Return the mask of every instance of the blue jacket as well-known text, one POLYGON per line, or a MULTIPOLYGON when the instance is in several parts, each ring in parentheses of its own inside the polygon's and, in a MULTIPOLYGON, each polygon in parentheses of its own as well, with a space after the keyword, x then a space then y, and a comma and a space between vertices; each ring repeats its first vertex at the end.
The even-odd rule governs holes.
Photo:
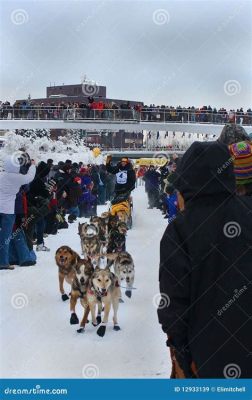
POLYGON ((168 223, 172 222, 173 218, 174 220, 178 212, 178 203, 177 194, 175 193, 171 195, 167 195, 166 199, 167 211, 168 219, 168 223))

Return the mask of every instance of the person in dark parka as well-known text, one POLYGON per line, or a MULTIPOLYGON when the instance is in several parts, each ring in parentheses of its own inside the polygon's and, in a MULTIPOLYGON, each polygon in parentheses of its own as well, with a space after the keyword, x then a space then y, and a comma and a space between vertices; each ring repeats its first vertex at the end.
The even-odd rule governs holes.
POLYGON ((184 155, 177 170, 177 178, 174 184, 185 200, 185 209, 167 228, 161 241, 160 270, 159 274, 161 299, 158 311, 159 321, 168 337, 167 344, 171 349, 177 363, 183 371, 185 377, 214 378, 226 378, 231 377, 252 378, 252 343, 251 339, 252 325, 252 311, 251 290, 252 270, 251 266, 252 252, 252 206, 249 198, 235 196, 235 181, 232 162, 227 146, 219 142, 207 143, 195 142, 184 155))
POLYGON ((159 195, 160 177, 160 173, 155 170, 154 166, 150 166, 148 170, 146 172, 143 178, 143 179, 145 183, 145 189, 147 193, 148 197, 149 208, 152 209, 153 207, 157 207, 159 204, 159 195))
POLYGON ((27 234, 30 238, 32 237, 35 224, 36 228, 37 244, 36 251, 47 251, 51 250, 44 245, 44 240, 43 236, 46 228, 46 224, 45 217, 49 212, 49 205, 51 194, 46 184, 46 179, 50 171, 50 168, 45 162, 41 161, 37 167, 35 178, 30 185, 30 187, 27 198, 28 198, 28 204, 29 212, 33 217, 31 220, 31 222, 27 228, 28 233, 27 234))

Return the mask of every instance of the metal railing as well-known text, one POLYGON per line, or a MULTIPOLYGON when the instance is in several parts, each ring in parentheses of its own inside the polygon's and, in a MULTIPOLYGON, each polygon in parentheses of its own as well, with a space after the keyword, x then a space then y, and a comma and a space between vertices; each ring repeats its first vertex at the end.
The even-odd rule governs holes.
POLYGON ((0 109, 0 119, 15 120, 52 120, 75 121, 87 120, 90 121, 103 121, 138 122, 183 123, 224 124, 230 121, 244 125, 252 125, 252 112, 229 112, 223 111, 217 112, 209 110, 180 109, 162 108, 145 108, 140 111, 133 109, 95 109, 72 107, 64 108, 59 106, 19 107, 7 106, 0 109))

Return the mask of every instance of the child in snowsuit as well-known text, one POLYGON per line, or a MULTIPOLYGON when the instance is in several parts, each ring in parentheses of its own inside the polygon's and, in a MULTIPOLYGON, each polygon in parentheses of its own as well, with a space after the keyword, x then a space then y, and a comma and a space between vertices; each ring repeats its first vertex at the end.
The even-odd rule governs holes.
POLYGON ((170 223, 176 218, 178 211, 178 196, 176 191, 172 184, 170 184, 166 186, 166 213, 168 221, 168 223, 170 223))

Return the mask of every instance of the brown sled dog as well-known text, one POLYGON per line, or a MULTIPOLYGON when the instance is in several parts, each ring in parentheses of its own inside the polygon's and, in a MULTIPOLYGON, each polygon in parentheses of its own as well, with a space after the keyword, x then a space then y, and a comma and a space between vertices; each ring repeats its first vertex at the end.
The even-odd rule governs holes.
POLYGON ((75 309, 78 299, 80 299, 80 302, 84 309, 84 314, 81 322, 80 327, 77 331, 79 333, 83 332, 87 319, 89 312, 89 307, 87 303, 87 291, 89 286, 89 282, 94 270, 93 266, 89 260, 84 260, 80 259, 74 268, 75 272, 75 276, 72 282, 71 292, 70 307, 70 311, 71 315, 70 320, 70 324, 78 324, 79 322, 75 309))
POLYGON ((57 249, 55 256, 55 260, 58 267, 59 285, 60 292, 62 296, 62 300, 65 301, 69 299, 68 295, 65 293, 64 286, 64 280, 65 280, 71 285, 73 279, 75 275, 75 271, 74 268, 78 263, 80 259, 80 256, 68 246, 61 246, 61 247, 57 249))

